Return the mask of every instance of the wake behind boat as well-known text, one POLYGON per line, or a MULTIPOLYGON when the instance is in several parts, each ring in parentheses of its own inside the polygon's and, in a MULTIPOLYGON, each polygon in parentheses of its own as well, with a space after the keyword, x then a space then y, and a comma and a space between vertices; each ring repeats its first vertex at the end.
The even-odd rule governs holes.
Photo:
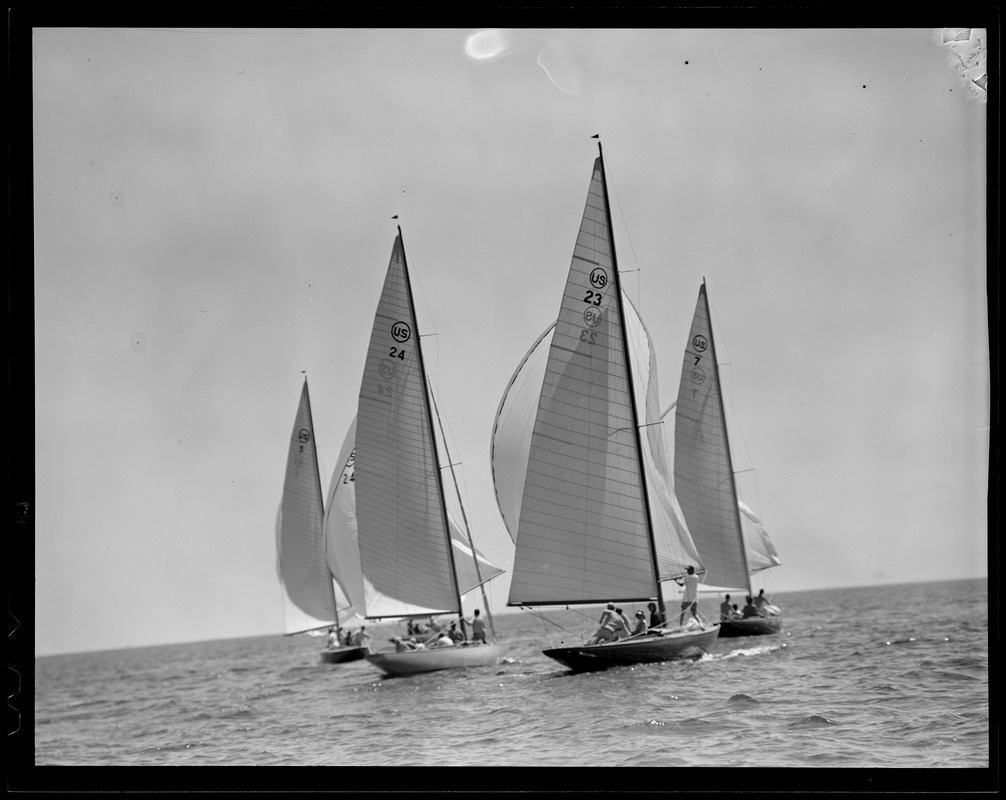
MULTIPOLYGON (((707 572, 705 589, 745 592, 744 598, 752 599, 751 574, 780 565, 781 561, 761 521, 741 499, 738 492, 727 428, 720 376, 705 282, 702 282, 685 352, 675 411, 675 450, 674 469, 675 491, 692 537, 702 556, 707 572)), ((720 636, 729 637, 777 634, 782 628, 782 613, 760 596, 756 616, 721 618, 720 636)), ((754 612, 754 604, 748 604, 748 613, 754 612)))
MULTIPOLYGON (((493 432, 492 465, 498 505, 516 547, 508 605, 521 607, 589 605, 607 600, 624 603, 655 601, 664 620, 668 618, 660 582, 684 577, 688 565, 700 568, 702 563, 677 506, 659 422, 659 408, 652 341, 632 305, 622 293, 614 247, 603 159, 599 150, 556 324, 542 335, 519 366, 500 403, 493 432)), ((698 658, 712 647, 720 627, 715 625, 669 630, 611 642, 547 648, 543 653, 578 672, 639 663, 698 658)))
POLYGON ((389 675, 405 675, 444 669, 494 665, 505 651, 496 643, 484 584, 503 572, 476 551, 455 479, 449 508, 442 470, 454 470, 426 372, 402 236, 399 227, 375 317, 359 395, 357 415, 343 445, 324 526, 354 608, 361 609, 366 619, 381 623, 419 617, 463 619, 462 595, 481 587, 486 617, 471 620, 473 643, 407 650, 366 653, 366 660, 389 675), (441 467, 440 451, 447 466, 441 467))

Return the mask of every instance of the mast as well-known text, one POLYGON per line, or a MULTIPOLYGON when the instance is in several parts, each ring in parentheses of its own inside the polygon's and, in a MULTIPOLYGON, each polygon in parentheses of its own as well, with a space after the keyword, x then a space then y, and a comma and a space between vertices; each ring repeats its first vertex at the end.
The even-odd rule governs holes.
MULTIPOLYGON (((418 327, 418 322, 401 229, 398 224, 398 236, 401 242, 403 271, 412 318, 417 321, 416 342, 416 351, 418 356, 420 372, 423 379, 425 401, 430 435, 434 450, 434 456, 436 461, 436 439, 431 406, 429 386, 426 378, 427 372, 418 327)), ((457 575, 452 543, 450 533, 450 525, 441 471, 436 469, 436 479, 443 513, 445 541, 451 568, 451 575, 458 613, 462 611, 461 598, 457 580, 457 575)))
POLYGON ((743 529, 737 500, 738 496, 735 475, 732 462, 732 456, 726 422, 726 414, 721 379, 710 311, 704 276, 700 292, 705 306, 706 316, 709 321, 709 331, 713 354, 713 367, 716 377, 716 385, 719 390, 721 412, 720 416, 727 460, 727 469, 730 479, 732 499, 732 511, 735 522, 735 529, 740 539, 740 553, 747 584, 747 593, 750 597, 752 592, 750 574, 747 561, 747 553, 743 538, 743 529))
MULTIPOLYGON (((495 633, 491 614, 479 563, 478 554, 475 548, 473 539, 457 480, 452 459, 450 454, 439 410, 435 397, 431 390, 430 394, 440 430, 446 457, 456 492, 458 496, 458 501, 465 527, 465 531, 473 556, 473 561, 479 586, 486 611, 487 620, 491 637, 495 642, 495 633)), ((448 527, 450 523, 448 519, 448 527)))
POLYGON ((651 560, 656 588, 658 608, 662 617, 666 620, 666 611, 661 589, 659 568, 656 555, 656 545, 651 514, 638 418, 638 414, 629 348, 619 271, 615 249, 614 234, 604 166, 602 145, 598 139, 599 157, 601 164, 601 181, 604 194, 606 220, 609 233, 609 245, 611 250, 612 268, 615 284, 615 294, 619 312, 619 321, 622 331, 622 342, 626 368, 627 380, 639 468, 640 482, 650 547, 651 560))

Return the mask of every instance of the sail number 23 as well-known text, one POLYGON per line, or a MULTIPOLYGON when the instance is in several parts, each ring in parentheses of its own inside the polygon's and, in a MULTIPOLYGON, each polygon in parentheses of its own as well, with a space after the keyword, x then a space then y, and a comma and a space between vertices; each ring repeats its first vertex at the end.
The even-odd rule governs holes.
POLYGON ((590 284, 598 291, 587 289, 583 301, 587 306, 583 314, 583 318, 588 328, 581 329, 579 340, 592 345, 597 342, 597 332, 589 329, 595 327, 600 323, 603 312, 599 309, 605 296, 601 290, 607 285, 607 274, 600 268, 593 270, 590 276, 590 284))

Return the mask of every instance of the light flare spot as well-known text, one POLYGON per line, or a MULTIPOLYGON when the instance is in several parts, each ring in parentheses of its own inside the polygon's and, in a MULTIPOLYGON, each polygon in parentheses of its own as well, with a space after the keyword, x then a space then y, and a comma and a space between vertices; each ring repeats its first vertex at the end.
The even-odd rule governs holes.
POLYGON ((494 58, 510 50, 510 44, 505 34, 495 29, 487 29, 471 35, 465 40, 465 52, 471 58, 482 61, 494 58))

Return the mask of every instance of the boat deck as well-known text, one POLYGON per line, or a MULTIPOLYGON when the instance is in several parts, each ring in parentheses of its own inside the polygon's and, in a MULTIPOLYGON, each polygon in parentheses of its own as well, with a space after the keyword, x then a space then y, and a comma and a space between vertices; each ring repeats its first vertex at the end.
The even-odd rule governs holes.
POLYGON ((662 634, 651 634, 592 645, 555 648, 543 651, 545 655, 558 661, 574 671, 594 671, 619 666, 648 663, 656 663, 675 660, 696 660, 710 650, 719 635, 719 624, 698 629, 674 631, 662 634))

